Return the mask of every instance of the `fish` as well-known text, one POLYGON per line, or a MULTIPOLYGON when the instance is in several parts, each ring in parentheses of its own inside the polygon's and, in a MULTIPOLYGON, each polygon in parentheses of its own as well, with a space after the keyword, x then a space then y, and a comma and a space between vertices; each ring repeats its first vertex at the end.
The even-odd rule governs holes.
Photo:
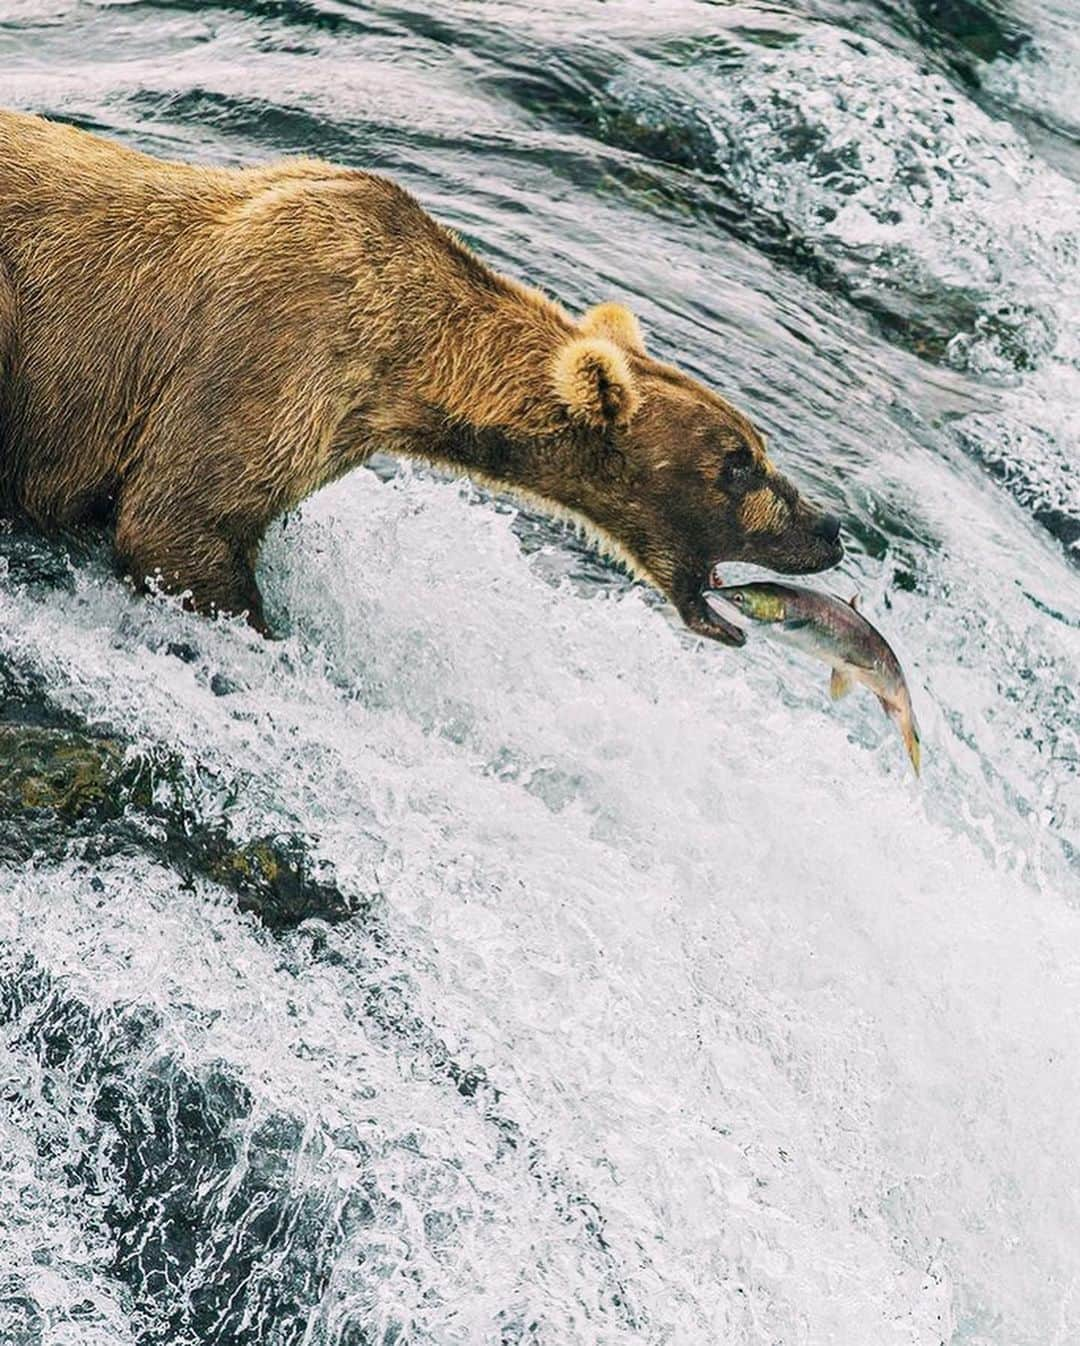
POLYGON ((733 606, 739 614, 753 622, 769 625, 789 644, 831 665, 830 695, 834 701, 847 695, 856 681, 874 693, 889 719, 897 726, 917 777, 921 769, 921 740, 907 683, 900 662, 882 634, 859 612, 857 597, 846 601, 822 592, 775 581, 705 588, 702 596, 712 608, 716 601, 733 606))

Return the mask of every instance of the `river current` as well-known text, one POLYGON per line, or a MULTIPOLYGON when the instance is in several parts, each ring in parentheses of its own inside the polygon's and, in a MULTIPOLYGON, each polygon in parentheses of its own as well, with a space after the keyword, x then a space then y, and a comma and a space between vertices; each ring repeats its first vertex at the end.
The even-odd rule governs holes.
POLYGON ((1080 1341, 1080 474, 1080 12, 1071 0, 805 0, 801 3, 267 0, 0 0, 0 103, 54 116, 160 155, 238 165, 300 152, 392 174, 490 261, 579 309, 611 297, 635 308, 652 349, 713 384, 763 426, 776 462, 847 525, 842 569, 811 582, 861 602, 905 663, 924 740, 920 783, 872 696, 830 704, 823 668, 758 637, 740 652, 705 644, 568 530, 439 473, 380 460, 315 496, 271 531, 259 568, 278 642, 129 595, 96 541, 50 544, 0 524, 0 668, 42 725, 66 725, 159 766, 142 803, 183 826, 105 845, 85 831, 43 852, 0 851, 0 1341, 11 1346, 486 1346, 659 1343, 681 1346, 1069 1346, 1080 1341), (223 870, 176 859, 206 829, 238 848, 287 835, 351 912, 269 922, 240 906, 223 870))

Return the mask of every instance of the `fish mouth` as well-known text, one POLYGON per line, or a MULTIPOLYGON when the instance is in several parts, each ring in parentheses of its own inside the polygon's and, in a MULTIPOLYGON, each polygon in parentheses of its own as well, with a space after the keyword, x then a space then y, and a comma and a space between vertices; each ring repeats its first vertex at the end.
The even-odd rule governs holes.
POLYGON ((746 641, 746 632, 728 617, 727 612, 736 613, 736 609, 728 603, 721 603, 726 612, 718 609, 711 601, 709 589, 704 588, 679 610, 685 625, 697 634, 733 647, 742 647, 746 641))
POLYGON ((702 590, 701 598, 711 620, 715 623, 737 633, 739 637, 738 644, 744 644, 746 639, 745 630, 735 622, 734 618, 745 618, 745 614, 729 600, 717 586, 720 577, 715 577, 716 583, 702 590))
POLYGON ((703 602, 702 609, 712 637, 734 647, 742 647, 746 642, 746 635, 745 631, 714 606, 706 597, 703 602))
POLYGON ((725 603, 715 606, 709 601, 709 592, 721 583, 716 566, 710 566, 702 579, 700 572, 686 574, 682 582, 674 584, 669 594, 686 626, 696 634, 732 647, 742 647, 746 642, 746 632, 731 618, 738 613, 732 605, 725 603))

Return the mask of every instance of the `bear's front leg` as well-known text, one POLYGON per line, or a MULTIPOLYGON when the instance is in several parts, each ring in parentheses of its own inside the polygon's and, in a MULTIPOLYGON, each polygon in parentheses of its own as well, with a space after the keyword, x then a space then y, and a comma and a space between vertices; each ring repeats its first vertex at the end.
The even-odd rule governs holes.
POLYGON ((208 523, 184 519, 182 526, 166 523, 131 500, 121 500, 116 532, 116 553, 125 573, 142 590, 158 588, 167 592, 184 594, 185 606, 206 615, 224 614, 245 615, 252 627, 262 635, 270 635, 253 569, 255 547, 225 537, 208 523))

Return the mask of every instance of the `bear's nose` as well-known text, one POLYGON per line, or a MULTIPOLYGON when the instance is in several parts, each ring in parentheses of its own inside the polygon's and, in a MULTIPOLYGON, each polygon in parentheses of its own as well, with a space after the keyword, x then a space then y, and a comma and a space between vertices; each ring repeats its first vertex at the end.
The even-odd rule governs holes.
POLYGON ((830 543, 835 543, 839 537, 841 529, 841 521, 839 517, 831 513, 825 513, 814 526, 813 531, 815 535, 830 543))

